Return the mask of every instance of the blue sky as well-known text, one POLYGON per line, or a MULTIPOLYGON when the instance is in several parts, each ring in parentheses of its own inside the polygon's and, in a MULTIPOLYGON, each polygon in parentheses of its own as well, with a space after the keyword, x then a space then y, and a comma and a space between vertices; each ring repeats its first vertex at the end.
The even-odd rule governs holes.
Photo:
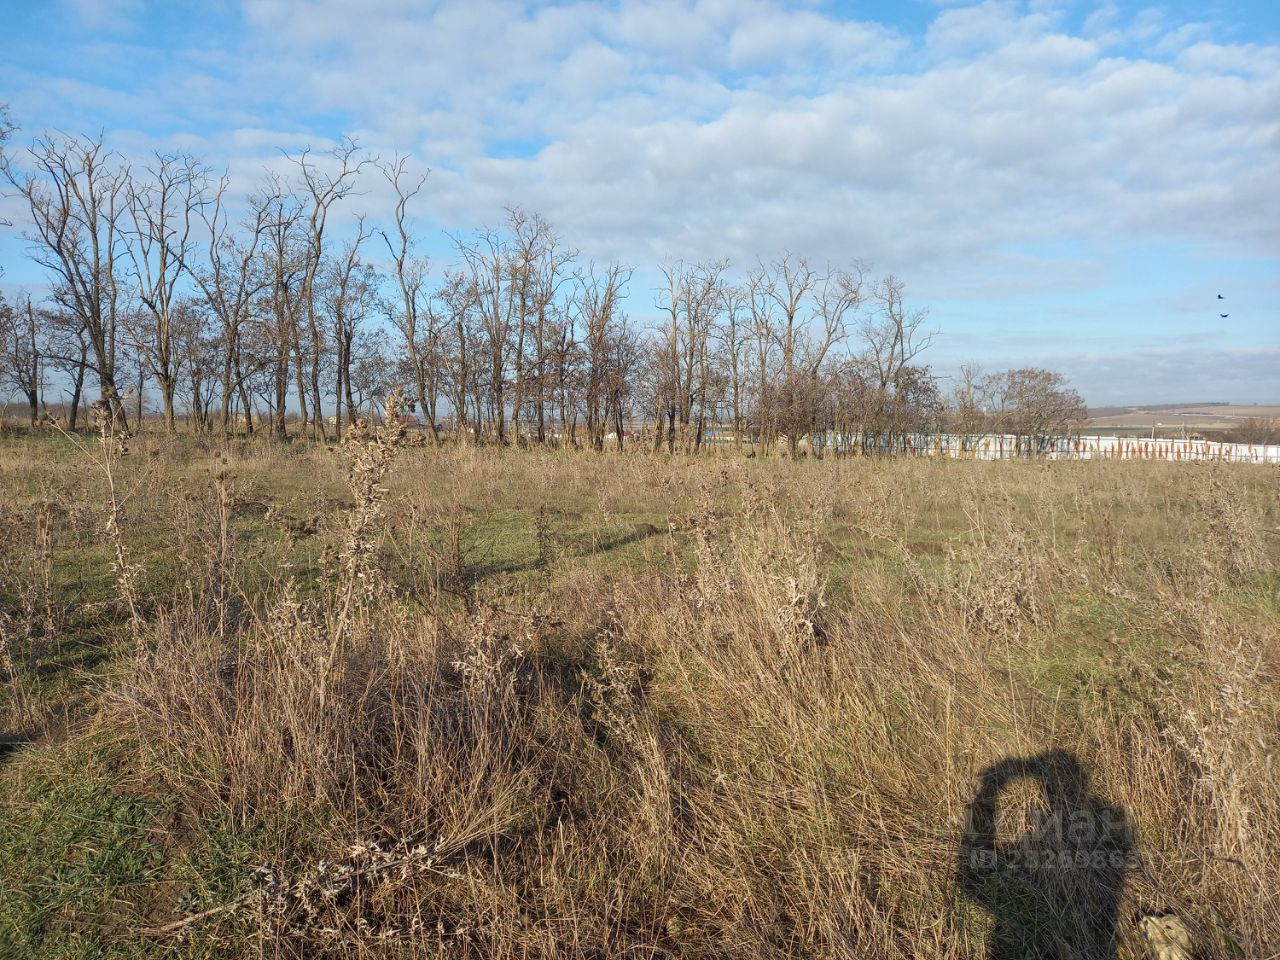
MULTIPOLYGON (((408 0, 0 1, 0 95, 22 127, 16 142, 44 130, 99 131, 126 156, 181 146, 230 171, 244 190, 287 149, 326 145, 347 132, 377 154, 408 153, 431 175, 417 213, 429 247, 447 258, 443 233, 499 223, 506 204, 540 211, 586 256, 636 265, 628 309, 640 319, 652 311, 653 265, 665 258, 729 257, 743 267, 788 249, 822 263, 859 258, 905 279, 913 305, 928 308, 939 334, 931 359, 944 372, 970 359, 992 368, 1033 363, 1064 370, 1092 403, 1206 400, 1280 403, 1280 3, 1183 2, 787 3, 751 0, 528 4, 492 0, 428 3, 408 0)), ((14 230, 0 235, 4 288, 40 287, 14 230)), ((386 215, 386 192, 371 180, 347 212, 386 215)))

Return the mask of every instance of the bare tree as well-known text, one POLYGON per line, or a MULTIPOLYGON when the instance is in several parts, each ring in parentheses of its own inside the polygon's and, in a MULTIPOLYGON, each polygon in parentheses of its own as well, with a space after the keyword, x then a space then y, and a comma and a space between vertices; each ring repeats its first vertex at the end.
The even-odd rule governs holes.
POLYGON ((603 450, 610 414, 614 414, 615 430, 621 440, 620 414, 617 410, 621 401, 615 367, 618 357, 618 339, 625 335, 625 317, 619 308, 624 288, 631 275, 631 269, 612 263, 601 275, 590 266, 579 275, 577 301, 578 313, 582 320, 585 356, 584 391, 585 424, 591 445, 598 451, 603 450))
POLYGON ((848 319, 863 301, 863 267, 856 262, 847 270, 828 268, 825 274, 818 273, 805 258, 787 254, 770 264, 760 264, 748 278, 745 300, 751 314, 756 353, 762 445, 768 450, 778 432, 785 433, 791 454, 796 454, 801 435, 817 431, 824 394, 823 369, 833 349, 847 338, 848 319))
MULTIPOLYGON (((471 242, 458 244, 459 253, 467 270, 472 302, 478 316, 483 334, 488 386, 486 393, 487 417, 492 435, 498 443, 506 443, 507 372, 514 344, 513 329, 519 307, 515 284, 509 283, 508 267, 513 253, 507 240, 496 231, 486 230, 471 242)), ((477 414, 480 405, 476 397, 477 414)))
POLYGON ((551 226, 540 215, 515 207, 507 211, 512 240, 507 262, 510 296, 515 306, 515 325, 512 355, 513 359, 512 407, 514 440, 521 442, 521 426, 531 380, 539 390, 546 360, 540 349, 530 358, 530 345, 542 346, 549 311, 563 284, 569 278, 568 269, 577 256, 576 251, 563 246, 551 226))
POLYGON ((394 346, 384 330, 376 329, 360 340, 351 361, 351 372, 346 396, 357 417, 374 401, 384 401, 392 388, 397 385, 393 356, 394 346))
POLYGON ((804 330, 801 314, 803 305, 819 279, 803 257, 798 258, 787 252, 782 258, 767 268, 768 283, 764 289, 776 304, 778 320, 775 337, 781 353, 782 378, 789 381, 794 374, 804 330))
POLYGON ((714 334, 720 343, 719 355, 728 392, 728 404, 735 447, 741 447, 745 435, 747 422, 746 412, 748 400, 749 354, 748 349, 750 330, 748 308, 750 297, 749 287, 741 284, 725 284, 721 290, 720 322, 714 334))
POLYGON ((101 397, 122 427, 127 421, 117 382, 118 343, 122 314, 119 262, 124 253, 120 222, 126 206, 128 171, 121 159, 104 148, 102 137, 80 138, 57 135, 36 139, 28 152, 35 173, 20 172, 6 156, 1 171, 25 202, 31 217, 30 241, 33 259, 51 274, 53 301, 79 320, 90 349, 91 363, 99 381, 101 397))
POLYGON ((454 412, 455 436, 460 442, 468 442, 468 438, 480 429, 479 387, 476 374, 477 337, 475 332, 477 311, 474 287, 465 273, 456 270, 445 273, 444 282, 436 295, 446 316, 449 341, 445 360, 449 373, 449 399, 454 412), (468 416, 473 397, 475 405, 474 422, 468 416))
POLYGON ((1063 374, 1039 368, 1019 368, 989 375, 983 387, 992 404, 994 429, 1015 434, 1015 446, 1019 453, 1032 454, 1038 452, 1046 439, 1067 433, 1087 415, 1086 407, 1078 392, 1071 388, 1063 374))
POLYGON ((898 389, 907 368, 932 342, 933 334, 924 327, 928 311, 921 310, 909 311, 904 304, 904 285, 899 278, 889 274, 875 286, 873 297, 878 309, 862 323, 860 332, 864 347, 864 358, 871 372, 873 388, 868 420, 864 425, 864 443, 891 450, 895 449, 900 431, 898 421, 904 410, 904 391, 898 389))
MULTIPOLYGON (((317 307, 317 279, 324 255, 329 216, 334 205, 354 192, 356 178, 365 165, 374 161, 359 157, 359 149, 354 141, 347 139, 328 152, 328 162, 323 165, 313 160, 309 150, 304 150, 294 161, 299 169, 302 204, 305 211, 305 239, 300 299, 308 337, 306 361, 313 429, 323 440, 325 436, 321 383, 325 339, 317 307)), ((303 376, 302 367, 303 353, 298 343, 299 377, 303 376)), ((306 416, 305 397, 299 397, 305 422, 306 416)))
POLYGON ((778 413, 789 440, 790 452, 795 455, 801 434, 810 434, 814 452, 822 453, 824 428, 833 421, 829 402, 830 386, 824 368, 834 348, 846 339, 849 318, 863 302, 863 269, 857 262, 848 270, 828 268, 824 276, 808 276, 807 314, 802 325, 792 329, 790 319, 783 328, 783 370, 779 392, 778 413))
POLYGON ((949 429, 959 437, 962 450, 967 450, 975 437, 988 429, 988 409, 991 403, 989 392, 990 382, 977 364, 968 363, 961 366, 959 375, 952 389, 949 408, 949 429))
POLYGON ((365 230, 363 217, 357 221, 356 234, 346 245, 341 257, 331 264, 323 291, 324 307, 329 316, 336 352, 336 377, 335 392, 336 406, 335 427, 340 437, 344 402, 349 423, 354 424, 358 407, 354 396, 352 374, 357 336, 362 324, 374 306, 378 281, 377 273, 373 266, 361 260, 360 251, 362 245, 372 234, 365 230))
POLYGON ((42 405, 44 337, 45 321, 33 307, 30 296, 25 296, 25 302, 13 308, 0 293, 0 383, 6 382, 16 389, 28 402, 30 414, 30 424, 34 427, 37 423, 42 405))
POLYGON ((390 316, 404 343, 417 406, 425 417, 434 442, 439 443, 440 439, 437 429, 437 401, 441 368, 440 350, 443 331, 438 314, 432 310, 427 291, 429 260, 414 255, 414 241, 408 229, 408 203, 419 193, 427 178, 427 173, 414 180, 406 172, 407 158, 398 156, 379 168, 396 193, 394 241, 384 230, 381 234, 391 255, 399 302, 397 308, 389 310, 390 316))
POLYGON ((45 310, 43 314, 44 331, 46 342, 46 364, 60 373, 69 389, 65 402, 67 428, 72 431, 77 429, 89 361, 90 347, 83 325, 78 318, 62 310, 45 310))
POLYGON ((291 358, 298 355, 298 362, 292 366, 297 376, 299 407, 305 423, 307 415, 307 396, 303 383, 300 343, 299 314, 308 261, 304 249, 307 241, 298 235, 301 210, 277 184, 270 192, 272 197, 263 233, 264 265, 268 277, 265 290, 268 321, 261 330, 256 350, 263 358, 263 366, 270 369, 270 389, 266 394, 272 422, 272 433, 282 439, 287 435, 287 404, 291 358))
POLYGON ((771 292, 773 281, 769 271, 761 263, 749 273, 745 284, 746 302, 750 316, 749 336, 751 340, 756 380, 755 386, 756 419, 758 426, 758 440, 762 451, 767 452, 771 449, 777 430, 777 416, 773 406, 770 383, 774 370, 774 350, 776 339, 774 327, 774 310, 775 300, 771 292))
POLYGON ((546 338, 545 363, 550 372, 548 401, 558 412, 558 445, 577 446, 576 436, 579 400, 582 389, 581 367, 582 345, 578 338, 576 309, 568 306, 556 311, 546 325, 546 338))
POLYGON ((173 433, 176 425, 175 398, 184 352, 178 349, 174 318, 178 286, 192 254, 192 224, 195 211, 203 205, 206 176, 195 160, 186 154, 155 154, 153 165, 128 177, 125 194, 132 227, 124 232, 137 292, 147 321, 134 340, 134 348, 144 357, 159 387, 166 430, 173 433))
POLYGON ((248 211, 236 230, 233 226, 225 197, 230 184, 229 176, 224 174, 212 191, 209 201, 198 209, 208 234, 205 244, 208 264, 191 272, 217 322, 220 348, 220 423, 224 436, 230 432, 232 406, 238 397, 246 416, 246 427, 252 430, 247 382, 260 368, 262 359, 248 356, 244 348, 245 333, 252 319, 255 299, 271 282, 271 275, 261 257, 263 240, 280 202, 278 185, 268 179, 263 189, 248 197, 248 211))
POLYGON ((940 430, 937 381, 918 357, 930 342, 924 312, 905 309, 901 282, 891 275, 870 289, 861 265, 817 270, 804 257, 786 253, 734 279, 725 261, 667 263, 657 303, 663 318, 651 328, 632 327, 623 307, 629 267, 575 270, 576 254, 542 217, 513 205, 503 226, 454 243, 458 257, 434 279, 411 228, 411 207, 427 178, 409 174, 409 158, 366 159, 350 139, 324 154, 307 150, 290 157, 292 182, 271 175, 236 216, 226 175, 212 184, 194 159, 161 153, 135 175, 97 139, 58 137, 35 141, 29 175, 0 160, 32 211, 32 250, 53 276, 54 295, 42 360, 71 384, 74 412, 87 371, 96 372, 114 413, 124 419, 124 379, 129 379, 135 417, 143 409, 148 381, 156 386, 169 431, 183 406, 195 430, 211 429, 216 417, 226 435, 240 410, 250 432, 259 413, 269 417, 271 433, 284 438, 294 418, 321 440, 328 436, 324 407, 333 395, 338 433, 382 382, 407 384, 437 443, 441 406, 453 415, 456 439, 577 444, 582 434, 599 451, 613 432, 622 446, 628 415, 652 416, 655 450, 698 452, 714 427, 729 425, 736 446, 751 438, 767 453, 783 434, 793 454, 807 433, 817 454, 831 437, 840 453, 856 438, 865 452, 898 450, 907 431, 940 430), (337 230, 332 214, 355 191, 367 163, 376 165, 397 197, 392 220, 381 230, 357 218, 354 234, 337 230), (367 260, 365 242, 380 234, 391 260, 385 278, 367 260), (385 316, 394 337, 385 337, 367 320, 372 309, 385 316))
POLYGON ((214 403, 219 395, 221 353, 220 348, 220 324, 206 303, 196 299, 186 299, 176 305, 174 326, 176 348, 180 358, 178 365, 186 374, 181 383, 185 384, 185 397, 188 420, 194 430, 203 433, 210 433, 215 428, 214 403))
POLYGON ((693 264, 677 262, 660 267, 667 284, 660 292, 658 304, 665 315, 657 343, 655 449, 660 448, 664 441, 669 451, 679 448, 688 451, 698 450, 705 438, 711 371, 710 345, 717 316, 723 305, 721 286, 728 267, 727 260, 693 264))

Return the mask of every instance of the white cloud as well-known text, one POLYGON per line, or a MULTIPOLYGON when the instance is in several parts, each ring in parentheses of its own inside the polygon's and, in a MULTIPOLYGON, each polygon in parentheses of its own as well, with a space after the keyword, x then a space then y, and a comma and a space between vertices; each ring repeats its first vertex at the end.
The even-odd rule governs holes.
POLYGON ((745 219, 774 236, 811 235, 814 221, 861 222, 824 238, 829 249, 870 241, 915 260, 973 243, 980 248, 1034 236, 1051 217, 1058 228, 1108 234, 1120 229, 1276 240, 1255 214, 1244 229, 1194 221, 1212 203, 1240 211, 1268 200, 1257 192, 1256 176, 1277 166, 1265 153, 1276 77, 1274 48, 1195 44, 1168 64, 1102 55, 1107 42, 1164 35, 1160 17, 1143 13, 1127 21, 1105 10, 1088 20, 1083 37, 1065 34, 1052 4, 1035 10, 996 0, 941 11, 925 40, 936 66, 887 76, 883 69, 904 46, 889 30, 771 3, 623 2, 616 9, 580 4, 527 7, 498 0, 443 3, 420 17, 414 4, 384 0, 284 3, 256 0, 249 8, 264 37, 277 37, 281 87, 302 86, 316 106, 358 114, 369 138, 398 146, 425 145, 429 161, 457 169, 460 213, 472 192, 481 215, 497 190, 510 190, 508 201, 543 204, 567 229, 607 213, 661 232, 680 217, 700 220, 708 233, 740 234, 745 219), (549 142, 536 156, 494 163, 484 157, 487 142, 527 139, 549 142), (637 217, 624 214, 619 205, 644 201, 650 209, 637 217), (731 89, 721 78, 726 69, 744 74, 731 89), (833 201, 854 217, 829 214, 833 201), (787 196, 786 213, 771 201, 787 196))
POLYGON ((1056 16, 1054 12, 1024 12, 1016 0, 985 0, 975 5, 967 5, 945 10, 930 24, 926 34, 926 43, 930 50, 939 55, 959 56, 997 49, 1019 40, 1041 36, 1051 28, 1056 16))
POLYGON ((856 22, 835 23, 828 17, 813 11, 790 11, 774 7, 763 7, 756 15, 744 18, 733 28, 728 41, 727 62, 736 69, 749 69, 783 64, 790 70, 803 70, 816 58, 828 63, 837 74, 852 68, 883 65, 890 62, 905 46, 904 40, 891 31, 877 25, 856 22))
POLYGON ((142 8, 142 0, 66 0, 81 24, 88 28, 98 30, 124 30, 132 25, 133 20, 142 8))
MULTIPOLYGON (((940 8, 923 38, 913 43, 890 28, 837 17, 828 7, 769 0, 622 0, 612 5, 579 2, 535 5, 506 0, 246 0, 250 33, 242 48, 172 66, 173 76, 123 92, 48 77, 26 78, 20 100, 38 114, 55 116, 60 98, 121 118, 121 138, 145 116, 163 116, 177 134, 206 136, 211 161, 251 172, 285 148, 334 137, 333 116, 350 116, 362 142, 381 153, 410 150, 419 164, 436 168, 422 203, 445 227, 456 230, 498 221, 504 205, 518 203, 542 212, 588 254, 644 263, 658 256, 731 256, 743 262, 787 248, 833 259, 861 256, 904 274, 933 296, 980 296, 972 278, 983 277, 988 295, 1102 282, 1097 262, 1025 252, 1050 239, 1142 244, 1178 240, 1245 257, 1280 258, 1280 46, 1216 41, 1202 24, 1176 24, 1157 14, 1100 7, 1074 33, 1060 4, 998 0, 940 8), (486 154, 495 141, 508 145, 501 160, 486 154)), ((382 203, 376 182, 363 204, 382 203)))

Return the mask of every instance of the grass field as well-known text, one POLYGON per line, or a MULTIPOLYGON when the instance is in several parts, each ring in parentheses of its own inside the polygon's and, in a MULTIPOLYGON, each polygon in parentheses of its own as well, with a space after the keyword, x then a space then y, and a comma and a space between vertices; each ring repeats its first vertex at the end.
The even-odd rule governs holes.
POLYGON ((137 437, 122 451, 90 437, 0 437, 0 957, 58 957, 1145 957, 1138 915, 1175 911, 1205 958, 1276 956, 1280 949, 1280 796, 1275 753, 1280 726, 1280 469, 1190 464, 740 459, 418 447, 373 431, 340 448, 137 437))
POLYGON ((1187 404, 1183 405, 1159 405, 1148 407, 1121 407, 1092 410, 1082 429, 1088 432, 1116 433, 1126 435, 1182 436, 1189 432, 1215 434, 1231 439, 1242 439, 1246 442, 1268 442, 1251 439, 1252 434, 1267 435, 1280 419, 1280 405, 1187 404), (1243 429, 1246 437, 1235 436, 1243 429))

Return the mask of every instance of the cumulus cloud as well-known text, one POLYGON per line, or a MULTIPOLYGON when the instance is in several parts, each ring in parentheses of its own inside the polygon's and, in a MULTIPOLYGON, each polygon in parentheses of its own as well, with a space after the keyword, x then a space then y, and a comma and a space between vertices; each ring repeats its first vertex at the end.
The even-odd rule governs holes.
MULTIPOLYGON (((921 35, 837 13, 832 6, 765 0, 629 0, 532 4, 502 0, 243 0, 244 39, 235 47, 193 61, 178 51, 165 82, 98 91, 45 76, 41 104, 71 96, 131 119, 145 108, 170 117, 174 135, 199 132, 213 160, 247 171, 280 146, 333 139, 343 127, 376 152, 408 151, 436 171, 422 203, 437 225, 456 230, 496 222, 510 203, 538 209, 589 255, 643 263, 661 256, 729 256, 744 262, 788 248, 833 261, 858 256, 906 275, 924 297, 991 297, 1102 282, 1109 271, 1095 261, 1036 253, 1047 240, 1067 238, 1085 249, 1177 242, 1228 256, 1275 261, 1280 248, 1280 45, 1230 42, 1205 25, 1108 3, 1076 16, 1060 3, 1006 0, 940 5, 921 35), (195 129, 201 117, 214 117, 213 129, 195 129)), ((369 185, 368 205, 381 204, 377 185, 369 185)))
POLYGON ((456 170, 448 213, 480 222, 511 201, 537 206, 586 244, 642 254, 659 245, 686 255, 752 255, 760 249, 804 244, 822 256, 863 255, 926 271, 1044 235, 1045 227, 1081 237, 1202 237, 1272 255, 1280 251, 1280 207, 1268 183, 1279 181, 1276 48, 1194 42, 1158 60, 1108 54, 1108 48, 1140 37, 1156 43, 1173 29, 1149 13, 1130 19, 1105 6, 1073 36, 1053 10, 997 0, 940 11, 917 52, 887 27, 837 18, 821 8, 792 10, 776 3, 683 2, 527 6, 494 0, 439 4, 430 11, 396 0, 281 2, 254 0, 247 8, 287 86, 304 87, 316 106, 358 114, 370 140, 418 149, 426 162, 456 170), (540 145, 525 156, 491 158, 489 144, 523 139, 540 145))
POLYGON ((1113 4, 1099 8, 1072 34, 1055 6, 996 0, 941 9, 917 45, 887 26, 766 0, 527 4, 503 0, 447 0, 429 7, 405 0, 245 0, 244 15, 252 37, 233 57, 248 70, 239 86, 223 75, 188 75, 179 90, 96 91, 65 81, 54 90, 129 116, 150 99, 190 117, 204 104, 225 115, 230 103, 241 111, 223 134, 227 153, 245 149, 244 129, 279 127, 292 143, 309 116, 348 117, 371 147, 412 151, 425 164, 457 172, 446 211, 470 221, 488 221, 507 202, 535 205, 588 244, 642 250, 740 237, 742 250, 680 250, 684 255, 748 254, 779 245, 816 245, 817 256, 862 255, 925 271, 1055 231, 1083 237, 1202 237, 1272 256, 1280 252, 1280 207, 1270 183, 1280 182, 1280 49, 1194 40, 1158 59, 1113 53, 1112 48, 1136 40, 1158 45, 1178 30, 1154 12, 1127 17, 1113 4), (630 237, 616 234, 620 223, 633 224, 630 237))

